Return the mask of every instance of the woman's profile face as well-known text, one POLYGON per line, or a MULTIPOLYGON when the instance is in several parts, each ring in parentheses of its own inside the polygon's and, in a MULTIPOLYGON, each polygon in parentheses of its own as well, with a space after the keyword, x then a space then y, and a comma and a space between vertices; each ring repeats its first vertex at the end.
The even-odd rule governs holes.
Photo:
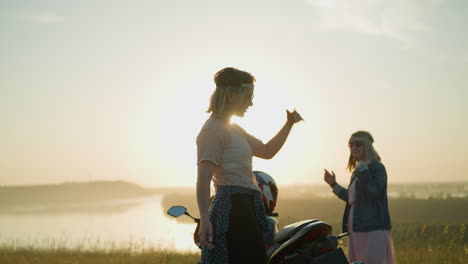
POLYGON ((359 161, 364 160, 365 158, 364 148, 364 144, 363 142, 352 137, 351 138, 348 143, 348 145, 350 149, 351 154, 353 157, 355 159, 359 161))
POLYGON ((243 93, 241 92, 236 94, 233 98, 232 102, 233 108, 232 108, 234 116, 235 115, 241 117, 243 117, 248 108, 253 105, 254 89, 253 87, 247 87, 243 93))

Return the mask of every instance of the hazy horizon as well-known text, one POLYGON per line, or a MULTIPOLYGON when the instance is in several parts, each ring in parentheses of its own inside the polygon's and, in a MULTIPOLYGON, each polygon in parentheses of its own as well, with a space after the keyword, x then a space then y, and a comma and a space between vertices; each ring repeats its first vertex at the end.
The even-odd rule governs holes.
MULTIPOLYGON (((180 189, 193 188, 194 191, 197 186, 191 185, 153 185, 155 186, 147 185, 142 185, 132 181, 115 179, 101 180, 91 180, 58 182, 54 183, 31 184, 27 184, 11 185, 0 184, 0 188, 7 187, 5 188, 14 187, 29 187, 52 186, 57 186, 71 184, 75 184, 79 185, 84 184, 107 183, 122 183, 135 184, 139 187, 146 189, 163 189, 168 188, 166 189, 182 188, 180 189)), ((389 183, 389 186, 396 185, 414 185, 447 184, 453 184, 457 183, 468 184, 468 180, 455 180, 453 181, 434 181, 416 182, 418 181, 410 182, 412 181, 404 182, 394 182, 389 183)), ((320 187, 324 187, 328 188, 328 184, 319 182, 315 183, 303 183, 300 182, 296 183, 291 183, 281 184, 277 186, 280 188, 290 188, 298 186, 304 187, 311 186, 320 187)), ((345 186, 349 183, 345 180, 339 183, 345 186)))
POLYGON ((349 135, 357 130, 369 130, 375 138, 375 146, 388 170, 388 183, 431 182, 468 181, 468 108, 465 102, 468 98, 468 35, 466 30, 468 2, 458 0, 364 1, 330 0, 298 0, 286 1, 242 0, 231 2, 209 0, 172 2, 143 0, 136 3, 128 1, 0 1, 0 27, 2 31, 0 50, 0 182, 1 186, 47 184, 80 181, 124 180, 152 188, 166 186, 196 186, 196 136, 208 116, 205 112, 209 97, 214 88, 213 75, 222 68, 232 66, 251 72, 256 78, 254 104, 242 119, 234 118, 246 131, 266 142, 280 129, 286 118, 285 110, 297 108, 305 120, 294 127, 282 150, 271 160, 254 159, 253 169, 270 173, 280 185, 322 184, 324 168, 336 171, 338 182, 347 183, 350 175, 346 170, 348 155, 347 143, 349 135))

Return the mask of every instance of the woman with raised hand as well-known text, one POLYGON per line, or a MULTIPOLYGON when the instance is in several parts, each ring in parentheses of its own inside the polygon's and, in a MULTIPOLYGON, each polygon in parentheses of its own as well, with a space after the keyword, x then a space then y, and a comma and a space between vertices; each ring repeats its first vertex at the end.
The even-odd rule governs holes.
POLYGON ((243 117, 248 108, 253 105, 254 87, 255 77, 247 72, 228 67, 217 72, 214 77, 216 88, 211 97, 209 107, 207 111, 211 116, 204 124, 197 138, 197 161, 198 167, 197 188, 197 200, 199 208, 200 218, 199 238, 202 250, 202 263, 217 264, 235 263, 250 264, 258 264, 267 263, 266 251, 263 239, 263 233, 271 228, 267 223, 267 219, 259 188, 252 170, 252 157, 254 156, 270 160, 282 147, 293 125, 303 119, 296 111, 292 112, 287 111, 287 119, 284 125, 277 134, 266 144, 248 133, 239 126, 230 122, 231 116, 243 117), (216 195, 210 206, 210 181, 214 183, 216 195))
POLYGON ((337 183, 334 172, 330 173, 325 169, 324 179, 333 189, 334 194, 346 202, 343 220, 343 232, 349 232, 348 255, 351 261, 359 261, 368 264, 391 264, 396 263, 393 242, 391 234, 391 224, 388 206, 387 191, 387 173, 379 155, 373 145, 374 140, 371 134, 366 131, 357 131, 351 135, 348 144, 350 150, 350 154, 347 168, 352 174, 349 185, 347 189, 337 183))

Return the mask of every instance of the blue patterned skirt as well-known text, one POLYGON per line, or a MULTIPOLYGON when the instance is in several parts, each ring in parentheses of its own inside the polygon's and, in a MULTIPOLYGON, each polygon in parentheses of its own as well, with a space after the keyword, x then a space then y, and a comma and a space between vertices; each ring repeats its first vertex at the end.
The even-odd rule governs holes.
POLYGON ((217 186, 217 192, 209 210, 209 217, 213 227, 213 241, 214 249, 209 249, 202 245, 202 264, 229 264, 229 257, 227 235, 230 225, 230 219, 232 203, 231 196, 239 194, 248 194, 252 195, 253 208, 255 212, 255 218, 264 233, 268 233, 272 232, 272 226, 268 224, 267 216, 264 207, 260 192, 253 190, 237 186, 217 186))

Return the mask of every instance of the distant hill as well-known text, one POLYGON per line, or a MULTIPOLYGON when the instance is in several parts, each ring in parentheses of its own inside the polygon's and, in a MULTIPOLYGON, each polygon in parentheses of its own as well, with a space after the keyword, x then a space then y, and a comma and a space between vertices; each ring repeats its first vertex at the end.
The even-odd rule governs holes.
POLYGON ((110 200, 123 199, 127 199, 146 196, 154 194, 156 190, 150 190, 133 183, 122 181, 99 181, 97 182, 87 182, 83 183, 75 182, 69 182, 61 184, 51 185, 15 186, 7 186, 0 187, 0 208, 6 208, 18 206, 32 206, 40 204, 56 204, 79 203, 87 203, 110 200))

